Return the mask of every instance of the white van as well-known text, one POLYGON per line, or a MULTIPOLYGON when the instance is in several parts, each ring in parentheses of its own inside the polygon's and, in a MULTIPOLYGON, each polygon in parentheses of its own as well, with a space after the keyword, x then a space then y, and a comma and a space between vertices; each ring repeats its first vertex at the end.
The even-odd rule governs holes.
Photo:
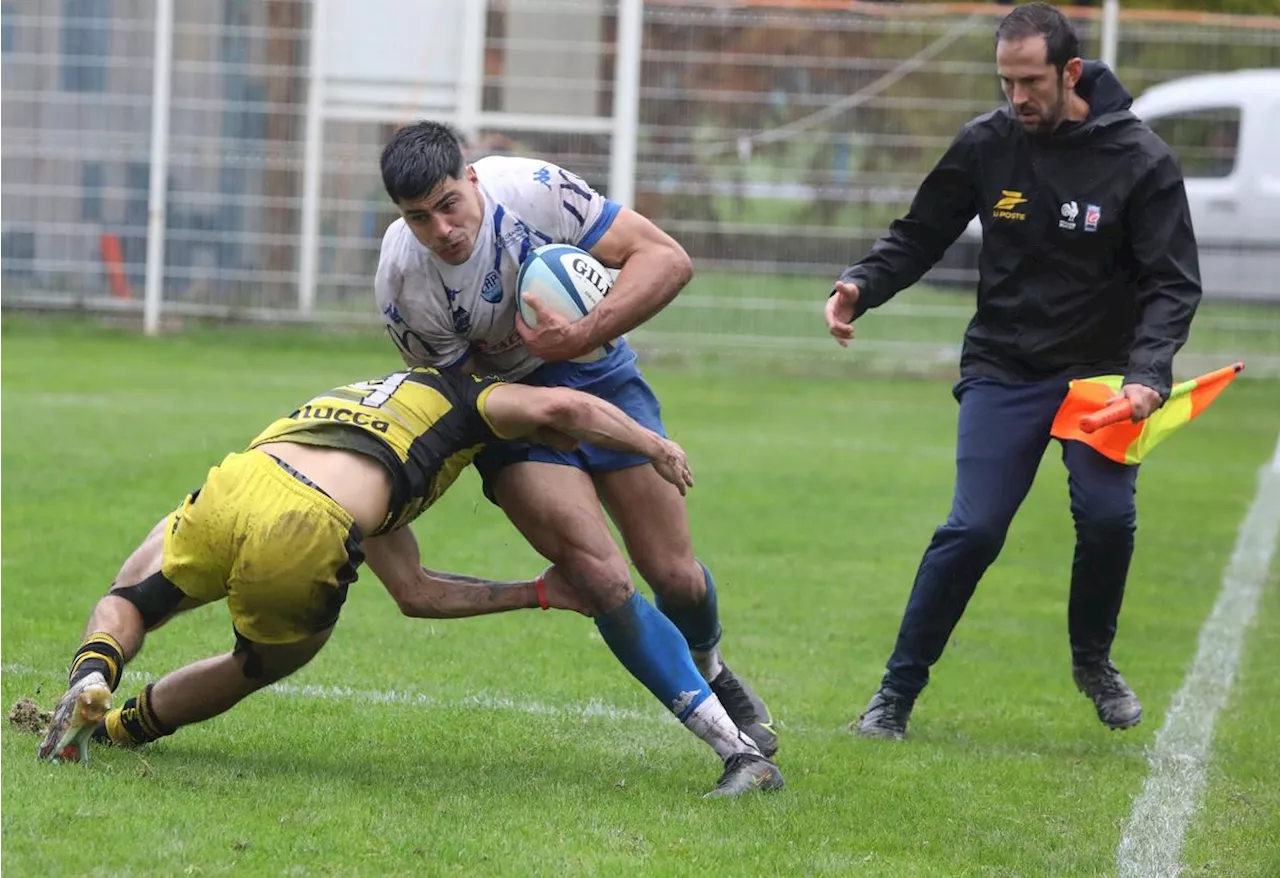
MULTIPOLYGON (((1194 76, 1169 81, 1150 88, 1134 101, 1132 108, 1179 156, 1198 245, 1202 281, 1206 297, 1280 301, 1280 69, 1257 69, 1194 76)), ((961 240, 980 241, 982 229, 975 217, 961 240)))
POLYGON ((1153 86, 1135 100, 1132 109, 1178 154, 1198 245, 1203 286, 1207 296, 1280 300, 1280 69, 1259 69, 1188 77, 1153 86))

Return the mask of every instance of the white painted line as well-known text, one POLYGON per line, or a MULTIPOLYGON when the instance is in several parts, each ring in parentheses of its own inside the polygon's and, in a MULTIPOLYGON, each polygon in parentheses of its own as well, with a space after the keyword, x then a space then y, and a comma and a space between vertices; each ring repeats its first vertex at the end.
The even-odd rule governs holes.
MULTIPOLYGON (((367 703, 402 705, 439 709, 466 709, 523 713, 556 717, 591 718, 658 724, 678 724, 674 717, 655 704, 653 711, 641 711, 612 705, 593 699, 583 702, 556 704, 527 699, 515 698, 478 691, 457 698, 407 690, 364 690, 343 686, 296 684, 286 680, 267 687, 263 692, 289 698, 303 698, 330 701, 354 701, 367 703)), ((65 681, 65 671, 47 673, 23 663, 5 663, 0 668, 0 674, 46 677, 61 684, 65 681)), ((122 680, 135 685, 154 682, 161 677, 154 674, 126 671, 122 680)))
MULTIPOLYGON (((558 704, 479 691, 457 697, 406 690, 363 690, 342 686, 299 684, 283 681, 263 689, 265 693, 288 698, 306 698, 330 701, 355 701, 367 703, 401 705, 445 710, 456 709, 507 712, 576 719, 599 719, 659 726, 680 726, 675 717, 655 703, 652 710, 639 710, 612 705, 595 699, 558 704)), ((6 663, 0 666, 0 674, 46 678, 60 682, 65 681, 65 671, 47 672, 22 663, 6 663)), ((799 728, 778 722, 777 727, 788 734, 845 736, 844 729, 799 728)), ((133 684, 155 682, 160 676, 126 670, 123 679, 133 684)))
POLYGON ((1225 703, 1240 663, 1244 636, 1254 616, 1275 550, 1280 524, 1280 438, 1271 461, 1260 470, 1256 495, 1239 529, 1236 545, 1226 570, 1217 602, 1200 632, 1198 650, 1191 670, 1176 694, 1151 754, 1149 775, 1126 823, 1116 855, 1120 878, 1161 878, 1178 875, 1184 832, 1197 807, 1218 713, 1225 703))
POLYGON ((418 706, 440 709, 456 708, 513 712, 556 717, 591 718, 659 724, 677 724, 675 718, 655 705, 652 713, 614 706, 593 699, 582 703, 555 704, 525 699, 510 698, 481 691, 457 698, 450 699, 419 692, 392 690, 360 690, 347 687, 314 685, 295 685, 286 681, 274 684, 265 691, 282 696, 313 699, 418 706))

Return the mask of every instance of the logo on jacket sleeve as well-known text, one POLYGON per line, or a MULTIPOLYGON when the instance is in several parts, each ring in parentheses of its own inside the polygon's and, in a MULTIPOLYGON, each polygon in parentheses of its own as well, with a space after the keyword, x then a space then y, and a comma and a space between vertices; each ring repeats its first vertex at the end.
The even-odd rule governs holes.
POLYGON ((1060 212, 1062 217, 1059 221, 1059 227, 1064 229, 1073 230, 1076 228, 1076 220, 1079 214, 1079 209, 1078 204, 1074 201, 1068 201, 1061 205, 1060 212))
POLYGON ((1089 232, 1095 232, 1098 228, 1101 217, 1101 206, 1089 203, 1086 207, 1084 223, 1084 231, 1089 232))
POLYGON ((1002 196, 995 204, 993 210, 993 218, 1017 221, 1026 221, 1026 213, 1015 209, 1028 201, 1020 191, 1002 190, 1002 196))

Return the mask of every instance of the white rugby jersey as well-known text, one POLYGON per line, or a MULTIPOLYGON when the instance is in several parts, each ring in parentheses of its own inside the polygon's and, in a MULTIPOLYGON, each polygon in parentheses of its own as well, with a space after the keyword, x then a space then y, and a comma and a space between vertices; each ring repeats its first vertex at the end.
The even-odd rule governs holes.
POLYGON ((494 156, 473 163, 484 202, 483 222, 472 254, 464 265, 450 266, 418 242, 402 218, 392 223, 384 236, 375 281, 376 302, 392 338, 412 362, 448 368, 474 355, 477 371, 518 381, 544 362, 529 352, 516 330, 516 277, 526 254, 547 243, 565 243, 588 250, 605 234, 621 207, 592 190, 583 180, 551 163, 532 159, 494 156))

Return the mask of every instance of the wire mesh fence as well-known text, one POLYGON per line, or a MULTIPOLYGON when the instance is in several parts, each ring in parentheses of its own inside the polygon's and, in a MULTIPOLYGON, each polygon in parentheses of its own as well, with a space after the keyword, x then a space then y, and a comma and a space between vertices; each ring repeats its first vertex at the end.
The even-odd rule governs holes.
MULTIPOLYGON (((648 0, 643 10, 634 206, 676 237, 694 257, 698 275, 684 294, 634 339, 641 345, 687 355, 812 358, 834 351, 821 327, 820 306, 834 275, 863 254, 907 204, 920 180, 964 122, 1000 103, 991 40, 1002 7, 854 3, 648 0)), ((304 308, 297 283, 302 243, 304 141, 312 76, 313 0, 178 0, 174 5, 162 314, 349 322, 374 321, 371 287, 382 232, 398 214, 381 189, 376 157, 395 125, 412 118, 431 82, 405 83, 380 116, 329 118, 323 123, 314 308, 304 308)), ((146 270, 155 0, 17 0, 3 3, 3 304, 137 310, 146 270)), ((479 102, 489 116, 547 114, 571 121, 546 130, 479 124, 470 153, 533 154, 559 163, 608 190, 611 134, 598 125, 573 126, 572 117, 608 118, 614 111, 619 9, 611 0, 490 0, 485 4, 479 102)), ((1280 20, 1126 12, 1119 28, 1117 72, 1135 95, 1159 83, 1208 72, 1280 67, 1280 20)), ((921 285, 884 308, 858 335, 866 355, 897 365, 951 363, 972 307, 977 240, 963 237, 921 285)), ((1246 299, 1212 287, 1189 351, 1210 361, 1241 357, 1280 372, 1280 290, 1246 299)), ((1188 173, 1209 173, 1244 145, 1230 119, 1181 121, 1160 131, 1180 152, 1188 173)), ((1280 276, 1280 244, 1243 238, 1215 245, 1228 268, 1252 259, 1269 278, 1280 276)), ((393 27, 420 31, 422 52, 429 52, 442 23, 415 17, 413 2, 370 0, 360 14, 394 16, 393 27)), ((1088 54, 1098 53, 1102 34, 1095 9, 1074 11, 1088 54)), ((343 48, 345 61, 378 47, 356 47, 353 33, 343 48)))

